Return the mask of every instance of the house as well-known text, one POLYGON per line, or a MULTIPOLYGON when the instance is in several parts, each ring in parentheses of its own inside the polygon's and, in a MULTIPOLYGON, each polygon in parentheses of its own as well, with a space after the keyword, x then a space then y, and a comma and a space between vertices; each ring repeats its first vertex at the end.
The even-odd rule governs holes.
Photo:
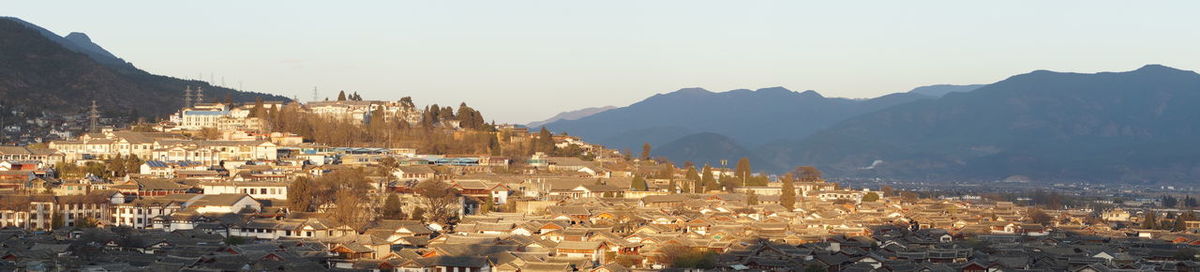
POLYGON ((422 181, 434 178, 436 172, 431 167, 424 165, 412 165, 410 166, 400 166, 393 170, 392 175, 401 180, 402 181, 422 181))
POLYGON ((262 210, 262 205, 248 194, 218 194, 214 195, 199 195, 191 199, 184 205, 188 210, 192 210, 200 214, 209 213, 223 214, 238 213, 245 211, 252 211, 257 212, 262 210))
POLYGON ((586 258, 598 263, 606 263, 606 257, 604 252, 607 247, 605 242, 599 241, 561 241, 555 249, 556 255, 577 258, 586 258))

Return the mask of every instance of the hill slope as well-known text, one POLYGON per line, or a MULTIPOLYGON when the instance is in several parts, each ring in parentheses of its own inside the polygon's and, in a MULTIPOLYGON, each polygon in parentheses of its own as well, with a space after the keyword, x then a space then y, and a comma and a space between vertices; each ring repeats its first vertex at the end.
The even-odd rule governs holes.
POLYGON ((773 144, 759 149, 759 155, 785 165, 818 165, 834 176, 873 177, 994 180, 1013 175, 1024 175, 1039 180, 1068 180, 1166 182, 1189 181, 1200 177, 1200 146, 1194 143, 1200 133, 1200 77, 1197 73, 1155 65, 1150 65, 1131 72, 1086 74, 1037 71, 1012 77, 967 93, 951 93, 937 100, 918 101, 849 119, 800 141, 773 144), (870 169, 864 169, 876 161, 883 161, 870 169))
MULTIPOLYGON (((683 89, 669 93, 656 95, 626 107, 609 110, 576 120, 560 120, 546 125, 550 130, 567 132, 590 141, 622 149, 638 150, 645 141, 657 146, 697 133, 710 132, 726 136, 741 146, 756 146, 775 141, 801 138, 849 117, 903 103, 931 98, 923 95, 902 93, 866 100, 858 100, 839 98, 826 98, 814 91, 796 92, 779 87, 755 90, 738 90, 716 93, 698 88, 683 89)), ((679 162, 690 158, 670 158, 679 162)))
POLYGON ((236 101, 247 102, 257 99, 288 101, 285 97, 266 94, 239 91, 211 86, 204 82, 185 80, 151 74, 138 69, 91 42, 85 35, 73 33, 70 38, 59 37, 44 29, 12 17, 2 17, 0 21, 0 64, 0 98, 0 106, 24 108, 28 110, 74 113, 84 110, 94 99, 107 117, 130 117, 134 115, 141 117, 160 117, 177 110, 182 104, 183 91, 186 86, 203 87, 208 101, 221 100, 228 96, 236 101))

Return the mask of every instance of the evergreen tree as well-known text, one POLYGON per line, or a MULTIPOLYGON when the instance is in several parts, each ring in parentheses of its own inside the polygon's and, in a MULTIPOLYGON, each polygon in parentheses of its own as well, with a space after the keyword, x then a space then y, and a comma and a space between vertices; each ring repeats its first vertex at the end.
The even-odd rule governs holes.
POLYGON ((694 193, 702 190, 702 188, 698 188, 700 177, 695 168, 692 166, 687 168, 685 174, 685 178, 684 193, 694 193))
POLYGON ((414 208, 411 215, 411 219, 416 220, 426 220, 426 214, 425 209, 419 206, 414 208))
POLYGON ((384 219, 403 219, 406 217, 403 213, 403 205, 399 198, 397 194, 393 193, 389 194, 385 201, 384 205, 381 212, 384 219))
POLYGON ((343 89, 343 91, 339 91, 338 98, 337 96, 337 101, 346 101, 347 99, 347 97, 344 91, 343 89))
POLYGON ((716 180, 712 173, 712 169, 709 165, 705 165, 702 170, 702 176, 701 181, 705 189, 703 190, 706 191, 721 190, 720 185, 716 180))
POLYGON ((747 157, 743 157, 738 160, 736 165, 735 172, 735 177, 744 181, 749 178, 750 178, 752 170, 751 171, 751 166, 749 161, 747 157))
POLYGON ((650 153, 652 148, 650 144, 651 143, 645 142, 642 146, 641 159, 644 160, 649 160, 650 158, 650 153))
POLYGON ((63 227, 65 224, 64 219, 62 215, 56 212, 52 212, 48 215, 51 217, 51 224, 50 228, 53 229, 57 229, 63 227))
POLYGON ((632 189, 636 191, 647 191, 648 189, 648 185, 645 179, 639 175, 635 175, 632 180, 631 185, 632 189))
POLYGON ((299 178, 291 183, 288 187, 288 192, 287 205, 291 212, 309 212, 313 211, 314 199, 315 192, 312 187, 312 181, 307 178, 299 178))
POLYGON ((862 201, 863 202, 874 202, 879 200, 880 196, 874 192, 869 192, 863 196, 862 201))
POLYGON ((781 180, 783 183, 781 187, 781 192, 780 199, 781 205, 788 209, 790 211, 795 209, 796 195, 795 190, 794 179, 790 173, 781 178, 781 180))
POLYGON ((1141 228, 1146 229, 1158 229, 1158 224, 1155 212, 1151 211, 1147 211, 1143 216, 1141 228))
POLYGON ((249 117, 261 117, 265 118, 266 116, 263 114, 265 113, 264 104, 263 100, 261 98, 257 98, 254 106, 252 109, 249 114, 249 117))
POLYGON ((671 193, 675 193, 679 192, 678 184, 676 180, 677 179, 671 178, 668 185, 668 191, 671 193))
POLYGON ((746 190, 746 194, 747 204, 750 205, 758 205, 758 197, 755 191, 753 190, 748 190, 750 189, 746 190))

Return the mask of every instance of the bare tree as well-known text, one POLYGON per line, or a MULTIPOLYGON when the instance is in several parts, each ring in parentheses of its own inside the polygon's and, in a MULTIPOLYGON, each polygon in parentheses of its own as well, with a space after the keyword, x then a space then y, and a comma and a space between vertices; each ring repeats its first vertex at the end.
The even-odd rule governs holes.
POLYGON ((426 220, 445 223, 451 217, 452 213, 451 209, 457 198, 457 192, 448 183, 438 180, 426 180, 418 184, 414 189, 415 193, 420 196, 420 201, 425 208, 426 220))

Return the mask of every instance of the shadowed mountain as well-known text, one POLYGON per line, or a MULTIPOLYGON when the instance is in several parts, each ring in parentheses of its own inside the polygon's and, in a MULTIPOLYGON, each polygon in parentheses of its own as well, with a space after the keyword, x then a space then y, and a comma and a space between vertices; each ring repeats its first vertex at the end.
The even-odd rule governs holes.
POLYGON ((878 177, 924 179, 962 179, 995 180, 1014 175, 1029 176, 1035 180, 1165 182, 1190 181, 1200 177, 1200 146, 1194 143, 1200 133, 1200 77, 1197 73, 1156 65, 1149 65, 1133 71, 1088 74, 1039 71, 1019 75, 964 93, 950 93, 939 99, 918 101, 848 119, 802 140, 765 146, 756 150, 764 159, 786 165, 817 165, 831 175, 847 177, 878 177))
POLYGON ((661 156, 670 158, 679 165, 683 165, 683 161, 691 161, 700 166, 707 164, 719 167, 722 160, 726 160, 729 165, 735 164, 739 158, 745 157, 749 158, 752 165, 761 165, 765 163, 748 150, 738 144, 732 139, 720 134, 706 132, 688 135, 669 142, 653 150, 653 156, 661 156))
POLYGON ((617 108, 614 106, 605 106, 603 107, 593 107, 559 113, 552 117, 541 121, 537 121, 529 123, 525 126, 532 128, 537 128, 543 125, 561 120, 575 120, 593 115, 598 113, 617 108))
MULTIPOLYGON (((545 125, 551 130, 567 132, 593 142, 621 149, 638 150, 645 141, 655 146, 663 145, 689 135, 705 132, 715 133, 725 136, 738 146, 758 146, 769 142, 801 138, 846 118, 895 105, 931 97, 917 94, 899 93, 872 99, 860 100, 840 98, 827 98, 814 91, 797 92, 778 87, 755 90, 738 90, 716 93, 698 88, 690 88, 664 94, 658 94, 629 106, 606 111, 576 120, 560 120, 545 125)), ((715 143, 706 143, 694 140, 686 142, 697 145, 680 150, 698 150, 715 143)), ((692 158, 667 156, 675 161, 692 160, 692 158)), ((703 139, 717 139, 712 136, 703 139)))
POLYGON ((161 117, 181 108, 184 87, 203 88, 208 101, 219 101, 227 98, 239 102, 249 102, 258 99, 282 101, 289 101, 285 97, 259 93, 247 92, 212 86, 204 82, 154 75, 138 69, 94 43, 83 33, 73 33, 66 38, 60 37, 42 28, 12 17, 0 17, 0 68, 0 106, 21 107, 27 110, 75 113, 83 111, 94 99, 106 117, 161 117))

